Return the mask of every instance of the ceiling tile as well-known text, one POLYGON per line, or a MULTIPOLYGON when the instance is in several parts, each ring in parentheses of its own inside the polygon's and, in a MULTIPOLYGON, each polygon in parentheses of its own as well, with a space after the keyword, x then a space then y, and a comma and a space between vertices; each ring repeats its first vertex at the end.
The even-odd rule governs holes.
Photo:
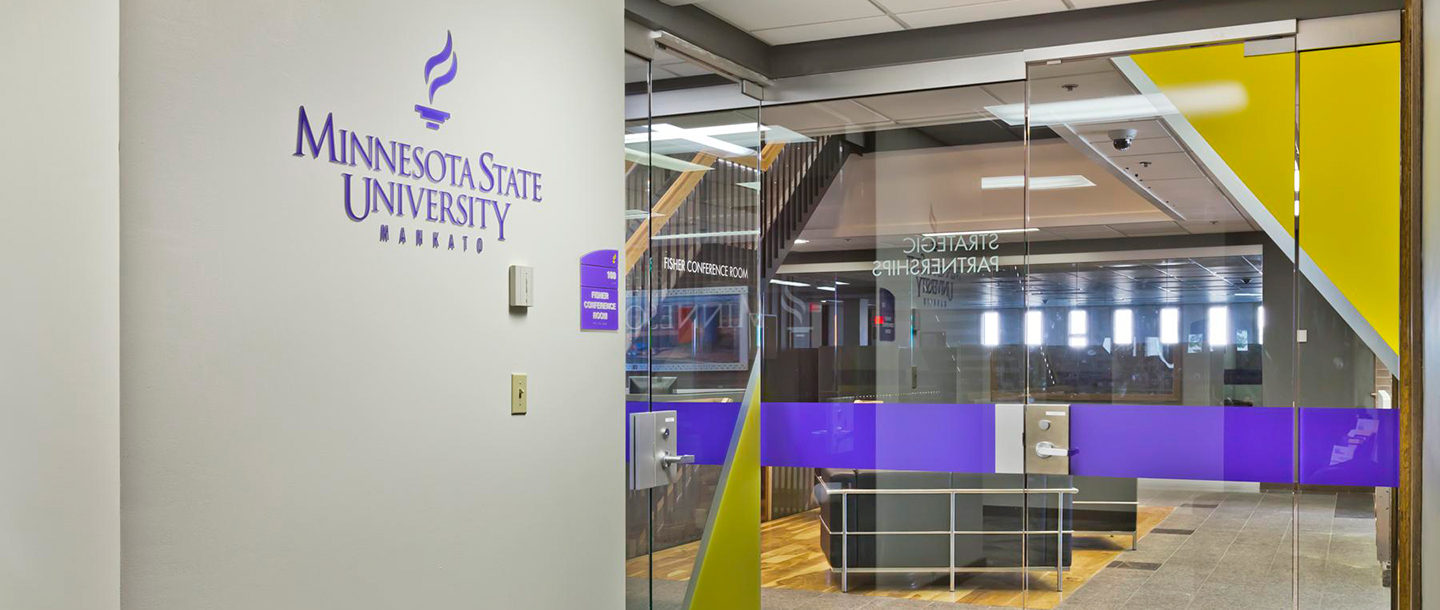
POLYGON ((1118 238, 1125 237, 1123 234, 1105 225, 1092 225, 1088 226, 1054 227, 1046 227, 1046 231, 1068 239, 1085 239, 1118 238))
POLYGON ((750 33, 768 44, 778 45, 895 31, 904 29, 896 22, 887 16, 881 16, 771 29, 755 30, 750 33))
POLYGON ((1153 222, 1131 223, 1116 225, 1112 225, 1113 228, 1128 236, 1150 236, 1183 234, 1188 233, 1176 223, 1168 222, 1153 222))
POLYGON ((1060 102, 1078 102, 1090 107, 1104 108, 1114 103, 1112 98, 1128 98, 1136 93, 1135 89, 1121 73, 1113 71, 1037 78, 1031 78, 1029 82, 1029 96, 1032 104, 1040 104, 1060 102))
MULTIPOLYGON (((697 4, 703 9, 744 30, 752 31, 854 19, 865 17, 883 17, 884 13, 867 0, 708 0, 697 4)), ((852 34, 839 34, 837 37, 852 34)))
POLYGON ((1071 0, 1071 4, 1077 9, 1092 8, 1106 6, 1144 2, 1150 0, 1071 0))
POLYGON ((1004 104, 1013 104, 1024 103, 1025 99, 1025 82, 1012 82, 989 84, 981 87, 993 96, 997 98, 1004 104))
POLYGON ((880 5, 894 13, 912 12, 965 6, 995 2, 997 0, 877 0, 880 5))
POLYGON ((696 76, 715 74, 712 71, 692 63, 677 63, 663 66, 663 69, 676 75, 681 77, 696 76))
POLYGON ((913 27, 921 28, 992 20, 1063 11, 1067 8, 1062 0, 1003 0, 995 2, 915 12, 897 13, 902 20, 913 27))
POLYGON ((1202 178, 1203 174, 1188 154, 1181 152, 1165 154, 1134 156, 1120 158, 1115 161, 1121 169, 1131 175, 1136 176, 1143 182, 1184 178, 1202 178))
POLYGON ((896 121, 916 121, 929 118, 971 115, 983 112, 984 107, 998 103, 994 97, 977 87, 962 87, 873 97, 859 98, 858 102, 896 121))
POLYGON ((832 133, 845 131, 850 127, 888 123, 886 118, 848 100, 768 107, 764 109, 764 123, 771 125, 778 125, 794 131, 809 134, 825 132, 832 133))

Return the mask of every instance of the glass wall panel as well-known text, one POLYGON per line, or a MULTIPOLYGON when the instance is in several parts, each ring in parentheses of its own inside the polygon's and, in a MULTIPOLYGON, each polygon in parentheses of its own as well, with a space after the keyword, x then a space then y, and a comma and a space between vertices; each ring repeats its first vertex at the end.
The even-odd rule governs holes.
MULTIPOLYGON (((764 594, 778 603, 793 599, 817 608, 842 608, 894 598, 955 603, 957 607, 1022 606, 1026 527, 1043 528, 1039 511, 1026 520, 1024 471, 1010 450, 999 456, 996 403, 1019 400, 1024 391, 1021 319, 1011 313, 1023 308, 1024 205, 1024 127, 999 118, 989 109, 1011 104, 1023 108, 1024 84, 1015 82, 764 108, 768 132, 790 138, 766 176, 766 255, 775 257, 767 270, 763 438, 765 465, 773 478, 796 472, 808 501, 771 511, 762 532, 764 594)), ((1047 552, 1038 537, 1031 553, 1047 552)), ((1020 448, 1017 427, 1009 450, 1020 448)))
POLYGON ((1293 170, 1295 166, 1295 54, 1251 52, 1242 43, 1031 65, 1023 118, 1029 128, 1024 312, 1039 328, 1026 346, 1026 468, 1050 489, 1074 488, 1073 502, 1059 518, 1064 535, 1043 535, 1067 547, 1063 583, 1054 581, 1055 561, 1033 558, 1029 607, 1181 608, 1186 607, 1291 608, 1294 591, 1292 538, 1297 510, 1295 444, 1293 308, 1293 170))
POLYGON ((1392 401, 1398 358, 1399 281, 1399 44, 1388 44, 1306 51, 1299 54, 1299 158, 1295 181, 1299 271, 1295 293, 1296 347, 1295 364, 1300 436, 1298 530, 1300 603, 1303 608, 1346 609, 1389 608, 1391 496, 1397 483, 1398 422, 1392 401))

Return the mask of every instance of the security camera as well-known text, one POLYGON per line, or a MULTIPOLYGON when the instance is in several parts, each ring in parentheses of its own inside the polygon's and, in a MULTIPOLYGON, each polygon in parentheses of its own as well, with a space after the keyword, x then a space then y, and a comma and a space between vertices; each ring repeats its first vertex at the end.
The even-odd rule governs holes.
POLYGON ((1138 133, 1135 129, 1118 129, 1108 131, 1108 136, 1117 151, 1123 151, 1129 149, 1138 133))

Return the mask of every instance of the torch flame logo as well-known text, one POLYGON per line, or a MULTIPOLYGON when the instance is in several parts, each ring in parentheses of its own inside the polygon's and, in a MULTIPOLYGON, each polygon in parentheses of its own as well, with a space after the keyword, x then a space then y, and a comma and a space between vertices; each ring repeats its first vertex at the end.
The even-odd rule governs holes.
MULTIPOLYGON (((447 31, 447 38, 443 49, 437 54, 429 58, 425 64, 425 80, 428 84, 428 91, 429 103, 433 104, 435 93, 442 87, 453 81, 456 75, 458 67, 458 54, 453 51, 453 39, 451 32, 447 31), (431 79, 435 69, 449 61, 449 70, 431 79)), ((450 117, 449 113, 425 106, 417 104, 414 109, 426 123, 427 128, 436 130, 450 117)))

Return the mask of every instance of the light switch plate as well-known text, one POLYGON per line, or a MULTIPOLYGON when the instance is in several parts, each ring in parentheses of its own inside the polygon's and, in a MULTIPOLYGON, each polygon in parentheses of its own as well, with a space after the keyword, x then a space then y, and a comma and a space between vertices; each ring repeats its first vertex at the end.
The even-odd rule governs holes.
POLYGON ((527 374, 511 374, 511 415, 525 415, 528 410, 528 401, 529 395, 527 374))
POLYGON ((522 265, 511 265, 509 269, 509 306, 514 307, 534 307, 534 289, 533 280, 534 272, 533 267, 522 265))

